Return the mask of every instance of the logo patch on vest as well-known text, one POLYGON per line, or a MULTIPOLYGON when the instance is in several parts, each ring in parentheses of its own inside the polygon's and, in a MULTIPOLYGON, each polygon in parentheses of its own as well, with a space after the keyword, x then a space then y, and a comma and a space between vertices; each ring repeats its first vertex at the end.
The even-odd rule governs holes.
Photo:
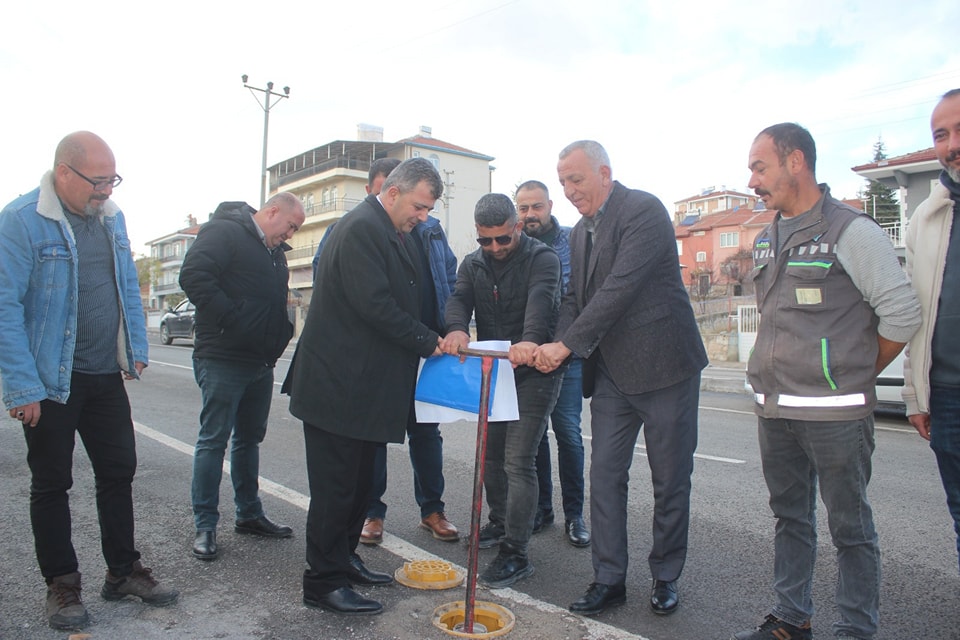
POLYGON ((798 288, 795 289, 797 303, 801 305, 817 305, 822 304, 822 292, 820 288, 798 288))

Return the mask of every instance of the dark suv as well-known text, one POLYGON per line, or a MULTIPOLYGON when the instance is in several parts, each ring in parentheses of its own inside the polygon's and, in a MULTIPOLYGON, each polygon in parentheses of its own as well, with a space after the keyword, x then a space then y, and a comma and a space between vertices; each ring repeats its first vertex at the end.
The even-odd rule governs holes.
POLYGON ((174 338, 186 338, 192 340, 194 339, 195 307, 188 299, 184 299, 175 308, 170 310, 162 316, 160 323, 160 332, 161 342, 165 345, 171 344, 174 338))

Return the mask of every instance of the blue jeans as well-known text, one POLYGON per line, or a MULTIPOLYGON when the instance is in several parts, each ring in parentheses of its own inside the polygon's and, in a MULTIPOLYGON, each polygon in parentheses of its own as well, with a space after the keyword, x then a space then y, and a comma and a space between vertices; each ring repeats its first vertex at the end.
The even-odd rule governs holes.
POLYGON ((776 518, 774 584, 778 601, 771 613, 779 618, 798 627, 814 615, 811 591, 817 549, 816 512, 818 483, 827 514, 832 541, 837 550, 838 578, 835 597, 841 620, 833 625, 834 633, 870 640, 877 631, 881 573, 880 550, 866 491, 872 472, 871 458, 875 447, 873 415, 860 420, 831 422, 759 418, 759 441, 764 475, 770 494, 770 506, 776 518))
POLYGON ((954 528, 957 535, 958 558, 960 558, 960 390, 949 387, 932 386, 930 402, 931 436, 930 445, 935 454, 946 495, 948 507, 954 522, 954 528))
POLYGON ((68 492, 72 485, 72 471, 75 436, 79 434, 91 463, 95 478, 97 511, 101 533, 101 547, 107 566, 114 575, 127 575, 140 555, 134 544, 134 518, 132 498, 132 483, 137 465, 134 432, 129 401, 121 374, 91 375, 72 372, 70 395, 65 405, 47 399, 41 402, 42 415, 36 427, 24 427, 28 464, 31 471, 30 498, 30 514, 38 563, 44 578, 49 579, 78 571, 78 563, 71 537, 71 517, 68 492))
POLYGON ((525 552, 532 532, 537 505, 537 478, 535 462, 538 445, 544 433, 548 417, 557 401, 562 375, 545 375, 523 366, 516 370, 516 382, 519 411, 519 421, 489 423, 484 472, 484 485, 489 507, 489 521, 504 525, 506 541, 525 552))
MULTIPOLYGON (((564 516, 566 520, 582 517, 584 500, 584 450, 581 432, 582 386, 582 360, 574 357, 564 375, 556 405, 551 415, 551 423, 557 447, 559 472, 564 516)), ((552 511, 552 474, 549 441, 546 432, 540 442, 536 462, 539 489, 538 510, 545 512, 552 511)))
POLYGON ((258 493, 259 447, 265 436, 273 390, 273 368, 260 365, 209 358, 195 358, 193 362, 195 377, 201 391, 200 431, 195 449, 192 486, 192 499, 195 524, 198 531, 215 531, 219 519, 218 504, 223 461, 228 440, 232 439, 230 459, 231 467, 230 473, 235 493, 236 517, 237 521, 255 519, 265 515, 258 493))
MULTIPOLYGON (((445 511, 442 497, 445 485, 442 470, 443 463, 442 450, 443 441, 437 423, 417 423, 414 408, 412 402, 407 427, 409 456, 413 468, 414 494, 423 519, 433 513, 445 511)), ((387 448, 385 443, 378 443, 374 458, 373 481, 366 518, 385 518, 387 506, 382 500, 387 484, 387 448)))

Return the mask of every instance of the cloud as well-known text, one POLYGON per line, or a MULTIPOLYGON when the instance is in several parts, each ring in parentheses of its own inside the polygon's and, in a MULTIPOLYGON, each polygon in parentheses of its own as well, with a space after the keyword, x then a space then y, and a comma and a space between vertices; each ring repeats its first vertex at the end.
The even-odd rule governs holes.
POLYGON ((939 94, 960 84, 960 57, 944 44, 954 41, 960 5, 944 0, 785 3, 710 3, 615 0, 535 2, 528 0, 428 0, 421 2, 316 3, 303 1, 171 2, 143 17, 126 3, 106 0, 95 7, 60 1, 20 6, 18 19, 0 25, 0 74, 5 78, 6 98, 0 133, 8 151, 0 157, 5 202, 35 186, 62 135, 78 129, 95 130, 113 146, 124 182, 114 196, 127 213, 135 246, 184 226, 188 213, 203 219, 223 199, 258 201, 263 123, 262 94, 251 96, 239 79, 245 72, 254 86, 291 86, 291 94, 270 112, 268 165, 335 139, 354 139, 359 122, 383 126, 387 141, 414 135, 420 125, 431 125, 436 137, 494 157, 493 190, 510 193, 520 181, 536 177, 554 189, 555 211, 569 224, 578 216, 561 194, 555 176, 556 153, 573 139, 594 138, 608 147, 616 177, 626 185, 655 192, 668 206, 708 186, 745 187, 747 150, 757 130, 785 119, 809 126, 821 151, 818 173, 840 195, 853 196, 863 182, 848 169, 869 160, 878 135, 892 156, 930 146, 927 118, 939 94))

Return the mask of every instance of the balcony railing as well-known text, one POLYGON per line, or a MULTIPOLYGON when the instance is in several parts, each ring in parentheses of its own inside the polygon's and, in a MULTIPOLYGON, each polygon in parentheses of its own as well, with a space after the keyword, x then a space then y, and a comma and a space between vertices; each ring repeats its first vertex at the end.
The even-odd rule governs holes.
POLYGON ((311 244, 307 246, 292 249, 286 252, 286 255, 288 262, 305 258, 310 258, 312 259, 316 251, 316 245, 311 244))
POLYGON ((270 190, 275 190, 287 184, 321 173, 339 168, 355 170, 367 173, 370 168, 370 161, 347 156, 338 156, 298 170, 286 173, 277 177, 275 173, 271 171, 270 180, 270 190))
POLYGON ((903 241, 902 226, 900 222, 893 222, 889 223, 883 223, 879 226, 886 232, 894 247, 900 248, 905 246, 903 241))
POLYGON ((342 197, 327 203, 316 203, 305 206, 305 213, 307 217, 335 211, 349 211, 358 205, 363 201, 352 198, 342 197))

